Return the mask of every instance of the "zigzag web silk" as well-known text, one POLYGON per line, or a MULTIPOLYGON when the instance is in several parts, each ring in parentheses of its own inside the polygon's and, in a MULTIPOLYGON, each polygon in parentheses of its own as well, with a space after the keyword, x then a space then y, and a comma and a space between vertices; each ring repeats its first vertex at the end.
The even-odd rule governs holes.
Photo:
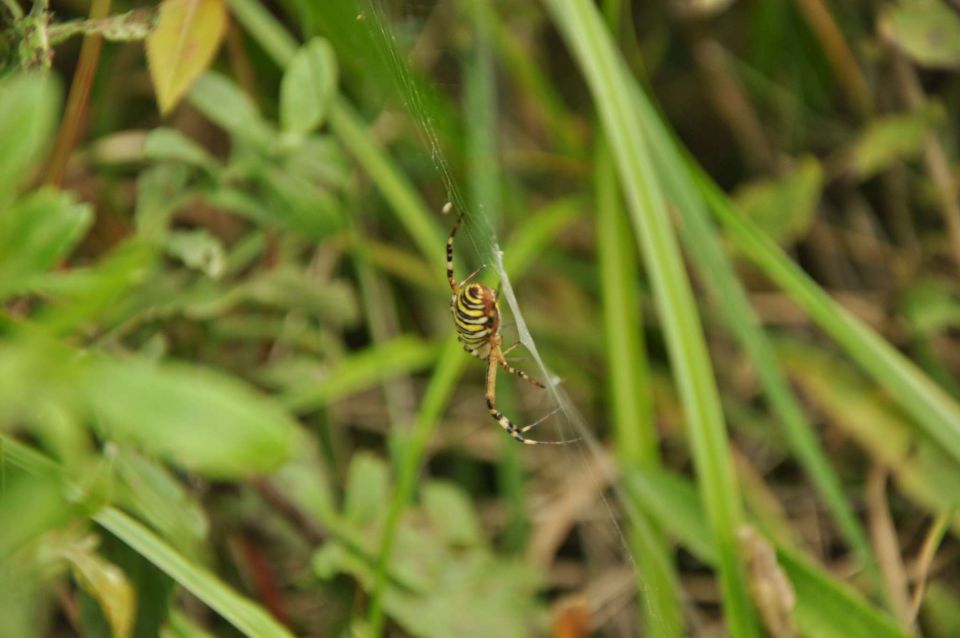
MULTIPOLYGON (((457 237, 467 236, 486 266, 495 269, 501 286, 501 300, 505 300, 511 312, 519 338, 538 368, 557 413, 535 430, 537 438, 545 438, 550 423, 556 423, 562 438, 576 441, 568 445, 546 448, 569 461, 573 458, 587 467, 594 480, 598 479, 597 472, 615 473, 614 463, 609 461, 610 454, 603 448, 555 375, 547 367, 525 320, 503 262, 503 254, 491 223, 483 210, 471 210, 446 161, 429 110, 424 107, 423 99, 405 64, 398 54, 399 44, 387 26, 390 22, 378 0, 367 0, 364 4, 368 7, 374 19, 362 20, 370 31, 378 53, 390 67, 400 95, 410 115, 416 120, 418 132, 429 150, 433 165, 443 182, 454 212, 444 221, 452 225, 455 214, 463 210, 465 221, 457 237), (591 463, 590 455, 599 463, 591 463)), ((613 507, 602 491, 600 495, 623 553, 626 557, 636 582, 637 567, 624 533, 619 524, 613 507)), ((636 506, 618 483, 615 476, 604 476, 607 480, 600 483, 610 485, 620 505, 629 518, 637 520, 641 515, 636 506)), ((442 254, 443 245, 437 245, 437 255, 442 254)))

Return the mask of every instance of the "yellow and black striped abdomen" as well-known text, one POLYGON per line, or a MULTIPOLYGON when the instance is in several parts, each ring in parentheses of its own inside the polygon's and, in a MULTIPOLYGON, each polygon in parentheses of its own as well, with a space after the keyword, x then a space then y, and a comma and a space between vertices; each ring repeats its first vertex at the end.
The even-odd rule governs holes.
POLYGON ((499 313, 493 291, 482 284, 470 284, 459 289, 451 308, 460 341, 470 349, 477 349, 488 343, 491 337, 496 334, 499 327, 499 313))

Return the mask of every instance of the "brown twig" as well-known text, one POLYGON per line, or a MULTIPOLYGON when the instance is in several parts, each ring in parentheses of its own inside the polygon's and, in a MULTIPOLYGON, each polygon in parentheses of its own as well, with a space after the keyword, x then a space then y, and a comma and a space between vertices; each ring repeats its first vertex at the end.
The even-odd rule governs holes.
POLYGON ((327 535, 323 529, 303 512, 275 487, 263 478, 254 482, 253 486, 263 499, 270 505, 311 543, 317 545, 324 543, 327 539, 327 535))
POLYGON ((872 97, 868 83, 847 43, 843 34, 823 0, 794 0, 824 51, 836 77, 838 85, 845 91, 847 99, 851 107, 861 118, 866 119, 873 111, 872 97))
POLYGON ((726 123, 740 147, 745 160, 756 173, 767 172, 777 168, 777 158, 766 136, 760 119, 731 69, 727 52, 713 38, 694 36, 693 51, 695 60, 702 76, 705 80, 709 95, 719 115, 726 123))
POLYGON ((916 628, 916 621, 924 595, 930 568, 939 546, 954 514, 953 509, 942 512, 933 522, 926 536, 916 563, 916 580, 908 616, 909 626, 914 629, 916 628))
MULTIPOLYGON (((97 34, 88 34, 84 38, 70 90, 62 123, 60 127, 43 183, 59 187, 63 184, 67 163, 76 143, 81 123, 85 118, 93 79, 99 60, 102 43, 102 36, 97 34)), ((89 20, 104 19, 110 12, 111 0, 93 0, 90 7, 89 20)))
POLYGON ((908 580, 902 559, 895 527, 887 505, 886 490, 888 470, 876 464, 868 474, 866 500, 869 519, 869 530, 883 577, 888 600, 894 615, 904 628, 910 625, 909 613, 908 580))
POLYGON ((289 623, 289 615, 286 611, 282 594, 276 576, 263 551, 248 534, 241 534, 236 537, 237 547, 249 576, 258 594, 258 598, 270 612, 280 623, 285 625, 289 623))

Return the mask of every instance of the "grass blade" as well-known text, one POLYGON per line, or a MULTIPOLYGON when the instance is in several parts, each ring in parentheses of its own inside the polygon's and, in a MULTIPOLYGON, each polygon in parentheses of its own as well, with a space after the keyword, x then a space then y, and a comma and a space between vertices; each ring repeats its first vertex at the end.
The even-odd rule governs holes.
POLYGON ((742 518, 739 492, 730 463, 723 417, 711 366, 690 285, 686 276, 659 182, 652 165, 631 96, 633 82, 594 5, 584 0, 548 0, 546 4, 585 75, 601 117, 625 190, 634 227, 653 287, 666 336, 675 378, 682 398, 701 487, 708 510, 708 519, 718 548, 719 566, 728 631, 734 636, 758 636, 759 629, 746 587, 743 570, 738 557, 735 531, 742 518))
POLYGON ((729 232, 731 240, 769 277, 785 291, 877 382, 888 391, 904 411, 911 415, 917 424, 939 443, 956 459, 960 460, 960 405, 909 360, 869 327, 834 302, 829 295, 784 254, 782 250, 750 222, 739 215, 726 196, 699 168, 693 168, 697 184, 715 214, 729 232))
POLYGON ((164 572, 229 622, 242 633, 253 638, 292 638, 292 634, 278 623, 261 608, 231 589, 211 573, 187 560, 147 528, 118 509, 107 507, 94 516, 94 520, 164 572))
MULTIPOLYGON (((597 153, 595 182, 597 189, 597 236, 609 381, 609 390, 618 459, 624 464, 640 464, 657 467, 660 463, 657 447, 657 435, 654 425, 649 375, 643 346, 636 259, 630 242, 629 223, 620 203, 619 188, 608 149, 603 146, 597 153)), ((677 577, 672 567, 670 550, 662 534, 646 515, 639 513, 631 517, 630 548, 638 564, 638 589, 643 594, 644 626, 662 637, 681 636, 683 627, 678 592, 677 577)))

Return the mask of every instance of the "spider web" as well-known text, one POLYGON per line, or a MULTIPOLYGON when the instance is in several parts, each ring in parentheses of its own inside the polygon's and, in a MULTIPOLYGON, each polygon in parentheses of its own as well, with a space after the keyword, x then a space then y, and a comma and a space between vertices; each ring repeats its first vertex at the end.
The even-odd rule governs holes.
MULTIPOLYGON (((395 36, 388 26, 390 22, 379 0, 362 0, 375 19, 364 20, 378 49, 377 54, 384 58, 392 72, 398 93, 416 124, 417 131, 429 152, 432 164, 442 181, 448 198, 457 212, 462 212, 466 222, 460 230, 470 241, 483 264, 496 272, 501 286, 500 300, 505 300, 511 312, 519 338, 539 370, 557 414, 534 431, 545 432, 547 423, 555 423, 561 438, 574 441, 568 445, 546 448, 561 455, 566 463, 577 463, 585 466, 595 483, 610 486, 617 501, 630 519, 641 516, 635 505, 617 481, 615 465, 610 456, 594 435, 586 420, 576 407, 557 376, 547 367, 522 312, 509 276, 504 266, 503 255, 491 219, 483 207, 472 209, 453 175, 442 148, 430 110, 425 107, 423 97, 399 53, 400 47, 395 36)), ((637 566, 613 506, 601 490, 599 494, 620 550, 626 557, 637 583, 637 566)))

